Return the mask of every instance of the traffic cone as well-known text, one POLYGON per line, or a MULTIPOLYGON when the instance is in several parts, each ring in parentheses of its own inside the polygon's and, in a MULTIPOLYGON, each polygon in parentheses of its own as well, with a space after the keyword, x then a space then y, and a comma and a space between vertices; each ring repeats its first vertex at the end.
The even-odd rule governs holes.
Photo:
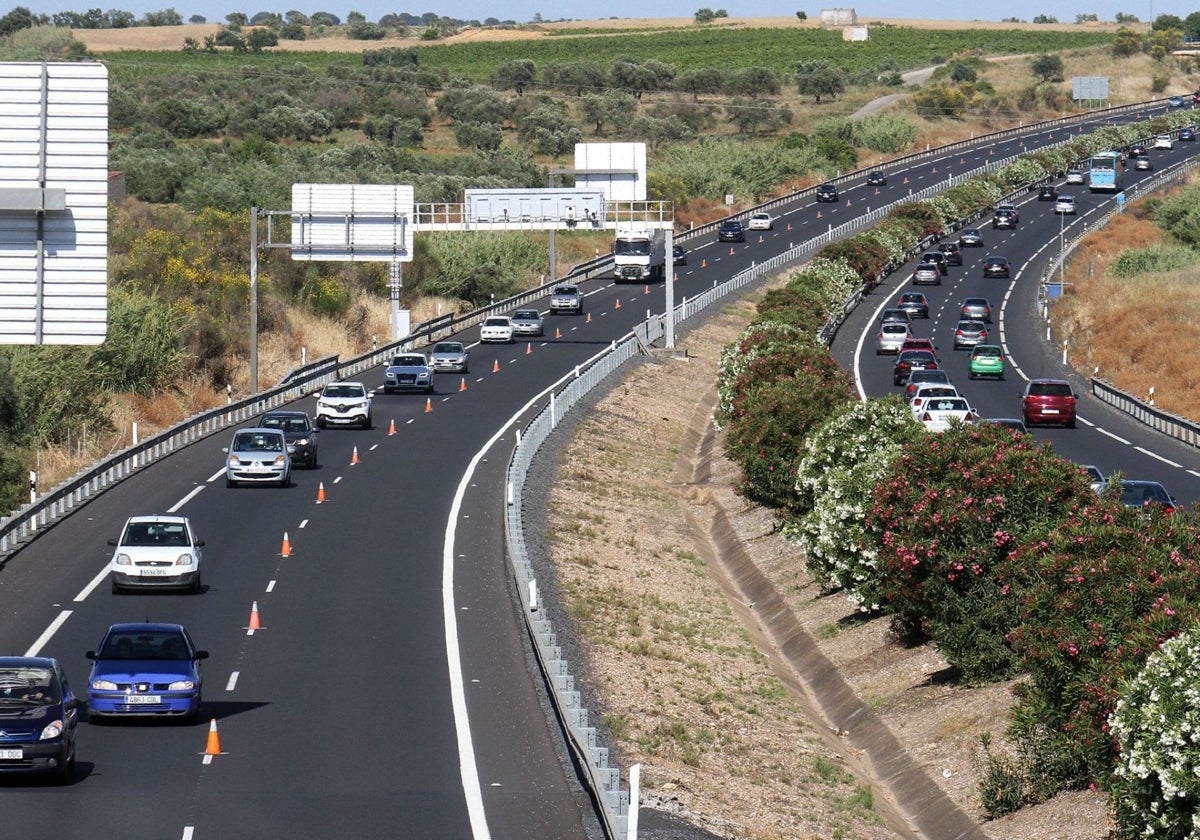
MULTIPOLYGON (((764 238, 761 234, 758 241, 760 245, 764 243, 764 238)), ((648 290, 647 288, 647 292, 648 294, 648 290)))
POLYGON ((210 727, 208 732, 205 751, 205 756, 213 756, 220 755, 221 751, 216 718, 211 718, 210 727))
POLYGON ((389 426, 388 435, 393 437, 397 433, 394 419, 391 419, 389 426))
POLYGON ((247 629, 252 631, 262 629, 260 619, 257 601, 252 601, 252 607, 247 629))
POLYGON ((644 294, 649 296, 650 292, 650 291, 648 286, 647 284, 644 288, 644 294))
POLYGON ((702 259, 701 268, 706 268, 706 259, 702 259))
POLYGON ((875 195, 879 195, 880 193, 880 191, 878 187, 876 187, 875 191, 875 195))
MULTIPOLYGON (((562 338, 561 330, 562 329, 556 328, 555 335, 556 340, 562 338)), ((587 320, 590 321, 592 316, 588 312, 587 320)))
POLYGON ((735 254, 735 249, 731 246, 729 254, 731 255, 731 256, 735 254))
POLYGON ((851 206, 851 200, 849 199, 847 199, 846 206, 851 206))
POLYGON ((495 373, 500 371, 500 367, 497 358, 494 362, 492 372, 495 373))
POLYGON ((460 382, 459 392, 467 390, 467 386, 465 381, 465 377, 463 377, 460 382))
POLYGON ((281 556, 285 558, 291 556, 291 546, 287 531, 284 532, 281 548, 281 556))
POLYGON ((352 450, 352 455, 350 463, 351 466, 359 464, 359 457, 357 449, 357 446, 354 446, 352 450))
POLYGON ((787 232, 788 231, 791 231, 792 229, 790 222, 789 222, 786 227, 787 232))
POLYGON ((822 214, 820 210, 817 210, 816 217, 817 218, 819 219, 822 218, 822 214))
POLYGON ((531 342, 527 342, 526 356, 532 353, 532 351, 531 342))
POLYGON ((326 494, 323 482, 319 482, 318 492, 316 500, 318 504, 322 503, 326 501, 326 494))
POLYGON ((906 176, 903 181, 903 184, 907 184, 909 183, 909 179, 906 176))
POLYGON ((592 317, 590 312, 588 312, 586 318, 586 323, 591 323, 592 321, 592 317))
POLYGON ((937 172, 937 167, 935 166, 933 166, 931 171, 936 174, 937 172))
POLYGON ((431 398, 427 398, 425 410, 426 413, 429 413, 433 411, 432 405, 431 398))
POLYGON ((619 309, 621 304, 620 305, 620 300, 618 297, 615 301, 614 309, 619 309))

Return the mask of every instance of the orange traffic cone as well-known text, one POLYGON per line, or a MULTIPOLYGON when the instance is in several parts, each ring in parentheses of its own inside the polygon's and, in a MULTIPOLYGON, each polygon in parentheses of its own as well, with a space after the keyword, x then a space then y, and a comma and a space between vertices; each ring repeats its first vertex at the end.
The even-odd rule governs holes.
POLYGON ((735 254, 735 249, 731 246, 729 254, 731 255, 731 256, 735 254))
POLYGON ((492 372, 495 373, 500 371, 500 367, 497 358, 494 362, 492 372))
POLYGON ((621 305, 620 303, 620 299, 618 297, 615 301, 614 309, 619 309, 621 305))
POLYGON ((822 218, 822 214, 820 210, 818 210, 815 217, 819 219, 822 218))
POLYGON ((644 287, 644 294, 649 296, 650 292, 648 285, 644 287))
POLYGON ((250 631, 254 631, 262 629, 258 608, 257 601, 253 601, 251 613, 247 628, 246 629, 250 631))
POLYGON ((352 455, 350 465, 357 465, 359 462, 359 457, 357 449, 357 446, 354 446, 352 450, 352 455))
MULTIPOLYGON (((560 328, 556 328, 555 333, 555 338, 559 340, 562 336, 560 328)), ((590 314, 589 312, 588 319, 589 321, 590 319, 590 314)))
POLYGON ((933 172, 931 173, 937 173, 937 167, 935 166, 933 166, 931 171, 933 172))
POLYGON ((706 268, 706 259, 702 259, 701 268, 706 268))
POLYGON ((465 381, 465 377, 463 377, 460 382, 459 392, 467 390, 467 386, 465 381))
POLYGON ((531 342, 527 342, 526 356, 532 353, 532 351, 531 342))
POLYGON ((326 501, 326 494, 323 482, 319 482, 318 492, 316 500, 318 504, 322 503, 326 501))
POLYGON ((875 195, 879 195, 880 193, 880 191, 878 187, 876 187, 875 191, 875 195))
POLYGON ((428 413, 432 412, 432 405, 431 398, 427 398, 426 406, 425 408, 425 412, 428 413))
POLYGON ((846 206, 851 206, 851 200, 849 199, 847 199, 846 206))
POLYGON ((764 238, 761 234, 758 241, 760 245, 761 244, 764 242, 764 238))
POLYGON ((393 436, 397 434, 395 423, 394 419, 391 419, 389 426, 388 435, 393 436))
POLYGON ((212 718, 206 741, 205 756, 211 756, 220 755, 221 751, 216 718, 212 718))
POLYGON ((788 231, 791 231, 792 229, 790 222, 789 222, 786 227, 787 232, 788 231))
POLYGON ((285 531, 282 542, 281 551, 281 556, 285 558, 291 556, 291 544, 287 532, 285 531))
POLYGON ((590 312, 588 312, 586 318, 586 323, 591 323, 592 321, 592 317, 590 312))

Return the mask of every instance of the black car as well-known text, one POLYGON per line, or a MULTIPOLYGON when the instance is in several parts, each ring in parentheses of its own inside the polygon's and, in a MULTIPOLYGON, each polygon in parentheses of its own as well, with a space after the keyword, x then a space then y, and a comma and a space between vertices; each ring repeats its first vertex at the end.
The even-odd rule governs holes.
POLYGON ((317 430, 306 411, 278 410, 265 413, 260 419, 259 426, 263 428, 277 428, 283 431, 292 463, 296 465, 303 465, 308 468, 316 468, 318 460, 317 430))
POLYGON ((1052 185, 1046 185, 1040 188, 1038 198, 1039 201, 1055 201, 1059 196, 1057 188, 1052 185))
POLYGON ((672 253, 672 262, 674 266, 687 265, 687 252, 683 246, 679 245, 674 245, 672 253))
POLYGON ((54 658, 5 656, 0 658, 0 775, 21 773, 44 774, 60 785, 68 781, 76 760, 76 738, 79 710, 84 703, 74 695, 59 663, 54 658))
POLYGON ((961 266, 963 263, 963 259, 959 244, 955 242, 946 242, 938 245, 938 249, 944 256, 947 263, 951 265, 961 266))
POLYGON ((718 242, 745 242, 745 229, 740 221, 731 219, 722 222, 718 230, 718 242))
POLYGON ((995 255, 989 255, 984 259, 983 268, 983 276, 986 278, 1009 278, 1011 270, 1009 262, 1006 257, 995 255))
POLYGON ((1015 229, 1017 225, 1017 214, 1011 210, 1003 209, 998 209, 993 213, 992 222, 993 229, 1015 229))
POLYGON ((907 312, 912 317, 929 318, 929 307, 927 299, 923 293, 917 292, 904 292, 901 296, 897 307, 907 312))
POLYGON ((1178 137, 1178 141, 1189 142, 1195 141, 1195 129, 1188 127, 1180 130, 1178 137))
POLYGON ((929 370, 939 368, 937 357, 931 350, 905 350, 899 354, 893 369, 893 385, 899 386, 905 383, 910 373, 916 370, 929 370))
POLYGON ((919 261, 924 262, 933 263, 937 265, 940 273, 944 276, 948 274, 949 261, 941 250, 923 253, 919 261))
POLYGON ((1130 146, 1127 153, 1127 157, 1131 159, 1144 156, 1147 154, 1147 149, 1145 145, 1141 143, 1137 143, 1130 146))
POLYGON ((881 171, 871 171, 867 177, 867 185, 880 186, 886 185, 887 181, 886 174, 881 171))
POLYGON ((819 202, 836 202, 839 198, 839 191, 837 185, 832 183, 826 183, 818 186, 815 191, 816 200, 819 202))

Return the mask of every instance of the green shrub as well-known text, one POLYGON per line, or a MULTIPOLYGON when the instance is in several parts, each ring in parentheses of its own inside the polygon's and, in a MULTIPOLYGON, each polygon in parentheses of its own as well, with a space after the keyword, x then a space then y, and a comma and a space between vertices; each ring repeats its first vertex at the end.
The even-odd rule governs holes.
POLYGON ((1200 254, 1190 247, 1184 246, 1157 246, 1153 247, 1130 249, 1123 251, 1111 265, 1110 270, 1114 276, 1124 278, 1146 273, 1166 273, 1190 266, 1200 262, 1200 254))

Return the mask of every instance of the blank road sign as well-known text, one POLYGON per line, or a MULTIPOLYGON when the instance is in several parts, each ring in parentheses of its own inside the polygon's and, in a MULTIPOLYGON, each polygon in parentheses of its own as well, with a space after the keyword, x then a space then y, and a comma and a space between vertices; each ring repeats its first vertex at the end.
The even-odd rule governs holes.
POLYGON ((414 188, 410 185, 297 184, 292 187, 292 255, 294 260, 317 260, 407 262, 412 261, 413 243, 414 188))
POLYGON ((5 116, 0 135, 0 344, 99 344, 105 339, 107 323, 108 75, 105 65, 91 62, 0 62, 0 112, 5 116))

